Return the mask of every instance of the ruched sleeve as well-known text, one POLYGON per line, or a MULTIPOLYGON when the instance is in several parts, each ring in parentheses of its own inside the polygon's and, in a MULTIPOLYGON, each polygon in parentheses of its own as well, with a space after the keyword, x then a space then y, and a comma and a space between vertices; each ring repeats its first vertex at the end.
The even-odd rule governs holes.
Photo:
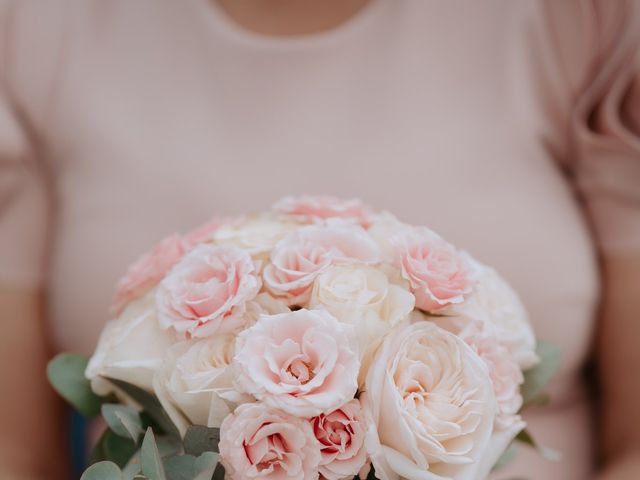
MULTIPOLYGON (((597 241, 602 251, 606 253, 640 252, 640 3, 636 0, 596 1, 581 2, 580 14, 585 26, 583 43, 590 46, 590 59, 569 116, 569 165, 576 187, 589 215, 597 241)), ((565 29, 570 29, 577 18, 566 18, 565 29)), ((567 34, 560 30, 559 36, 567 34)), ((564 27, 556 23, 556 28, 564 27)))
POLYGON ((5 1, 0 1, 0 288, 37 288, 42 286, 44 276, 45 252, 47 241, 48 217, 48 204, 44 178, 35 161, 35 157, 27 136, 21 126, 7 88, 8 49, 11 43, 7 41, 7 7, 5 1))

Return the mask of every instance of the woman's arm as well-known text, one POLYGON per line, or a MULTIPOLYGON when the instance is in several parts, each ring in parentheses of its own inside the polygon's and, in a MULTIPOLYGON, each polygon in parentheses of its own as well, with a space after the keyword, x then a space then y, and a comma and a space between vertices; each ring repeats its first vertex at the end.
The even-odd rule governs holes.
POLYGON ((599 376, 601 395, 601 411, 599 417, 601 421, 601 450, 604 461, 604 468, 598 479, 603 480, 633 480, 640 479, 640 251, 632 254, 608 255, 603 259, 604 300, 601 323, 597 340, 599 376))
POLYGON ((0 478, 20 480, 33 479, 61 480, 69 477, 66 471, 67 452, 64 431, 64 407, 46 381, 46 363, 49 356, 43 319, 41 295, 34 292, 0 290, 0 314, 2 318, 0 325, 0 423, 0 478))

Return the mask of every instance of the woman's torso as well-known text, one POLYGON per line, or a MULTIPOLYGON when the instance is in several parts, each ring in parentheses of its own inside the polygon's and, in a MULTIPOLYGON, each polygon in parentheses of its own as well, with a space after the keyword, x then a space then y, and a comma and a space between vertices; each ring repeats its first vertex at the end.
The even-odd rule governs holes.
POLYGON ((58 348, 90 352, 106 319, 114 282, 132 260, 164 235, 192 227, 215 214, 230 214, 261 209, 284 194, 319 193, 359 197, 376 207, 388 209, 406 221, 428 225, 500 272, 516 287, 529 311, 538 337, 557 342, 563 350, 562 369, 553 386, 553 404, 530 414, 531 429, 541 443, 563 452, 564 460, 554 464, 523 450, 514 465, 495 478, 583 479, 589 476, 591 458, 589 412, 579 376, 588 353, 598 292, 594 253, 580 208, 550 151, 564 140, 561 122, 546 109, 543 73, 536 69, 536 38, 529 26, 541 22, 536 4, 515 2, 372 2, 355 17, 333 31, 302 38, 265 38, 242 31, 206 0, 118 2, 71 2, 55 53, 58 62, 40 129, 42 149, 55 197, 48 280, 50 325, 58 348))

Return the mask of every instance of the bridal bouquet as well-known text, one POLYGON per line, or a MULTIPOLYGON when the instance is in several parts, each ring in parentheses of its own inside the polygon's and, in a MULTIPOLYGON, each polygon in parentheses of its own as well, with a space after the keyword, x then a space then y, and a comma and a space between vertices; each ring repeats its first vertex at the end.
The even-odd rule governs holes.
POLYGON ((554 349, 536 340, 519 297, 497 273, 427 228, 404 224, 388 213, 376 213, 358 201, 321 197, 286 197, 265 214, 215 220, 187 234, 169 236, 134 263, 118 284, 113 306, 114 320, 106 325, 91 360, 65 353, 50 362, 49 376, 55 388, 87 417, 101 413, 108 426, 93 452, 92 465, 82 477, 86 479, 318 479, 485 479, 516 438, 533 444, 520 414, 525 404, 540 401, 542 388, 557 361, 554 349))

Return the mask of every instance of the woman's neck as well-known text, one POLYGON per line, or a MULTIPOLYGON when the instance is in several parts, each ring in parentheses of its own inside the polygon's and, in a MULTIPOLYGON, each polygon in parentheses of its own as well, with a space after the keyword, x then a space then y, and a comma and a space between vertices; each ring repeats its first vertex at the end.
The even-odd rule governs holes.
POLYGON ((370 0, 215 0, 235 22, 247 30, 266 35, 277 36, 288 36, 312 34, 333 29, 348 20, 359 12, 370 0))

